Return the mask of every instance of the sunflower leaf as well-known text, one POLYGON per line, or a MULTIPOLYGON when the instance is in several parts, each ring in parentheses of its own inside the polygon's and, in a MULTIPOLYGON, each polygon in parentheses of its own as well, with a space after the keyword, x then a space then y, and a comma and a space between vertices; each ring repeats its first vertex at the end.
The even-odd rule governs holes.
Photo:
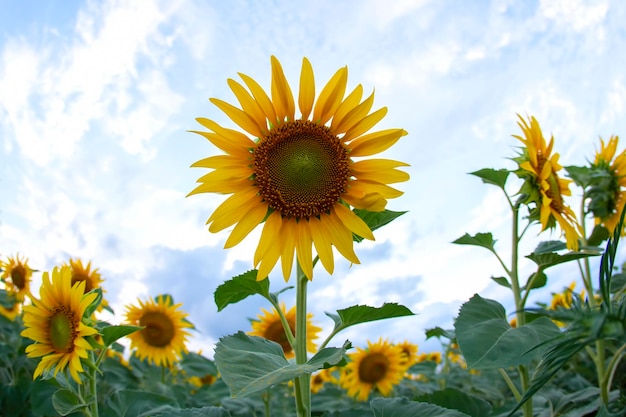
POLYGON ((225 308, 227 305, 236 303, 254 294, 259 294, 269 299, 270 295, 269 290, 269 280, 265 279, 261 281, 256 280, 257 274, 257 270, 252 270, 244 273, 229 280, 218 286, 214 293, 214 299, 218 308, 218 312, 225 308))
POLYGON ((510 171, 505 169, 501 169, 497 170, 488 168, 469 173, 470 174, 479 177, 483 182, 483 183, 495 185, 502 189, 504 189, 510 171))
POLYGON ((231 417, 231 414, 224 408, 220 406, 205 406, 200 408, 177 409, 173 408, 169 409, 158 414, 155 414, 154 417, 231 417))
POLYGON ((471 245, 483 247, 495 253, 495 248, 494 248, 496 241, 493 237, 492 233, 478 233, 472 237, 467 233, 451 243, 463 245, 471 245))
POLYGON ((534 262, 543 270, 556 265, 567 262, 583 258, 600 255, 598 253, 580 252, 571 252, 561 255, 557 253, 553 252, 547 253, 532 253, 526 257, 534 262))
MULTIPOLYGON (((379 212, 371 212, 366 210, 360 209, 354 209, 353 212, 365 222, 371 231, 378 229, 388 224, 394 220, 398 217, 406 213, 406 211, 396 212, 397 211, 386 210, 379 212)), ((362 241, 363 237, 353 234, 353 240, 358 243, 362 241)))
POLYGON ((346 350, 352 346, 347 341, 342 348, 325 348, 321 350, 307 362, 299 365, 286 360, 281 346, 277 343, 260 337, 250 336, 241 331, 232 335, 222 337, 216 345, 214 359, 223 380, 228 386, 233 397, 245 397, 266 389, 274 385, 286 382, 304 374, 309 374, 318 370, 343 363, 346 350))
POLYGON ((54 408, 56 412, 63 416, 65 416, 88 406, 87 404, 83 403, 80 399, 75 393, 68 389, 60 389, 53 394, 52 399, 52 403, 54 408))
POLYGON ((455 326, 457 341, 469 367, 475 369, 494 369, 527 364, 546 350, 548 346, 536 347, 559 334, 559 329, 548 317, 540 317, 522 326, 514 328, 507 322, 505 308, 495 300, 485 299, 475 294, 469 301, 462 305, 455 326))
POLYGON ((143 326, 121 325, 116 325, 112 326, 108 326, 101 329, 103 342, 105 346, 109 346, 121 338, 128 335, 140 330, 144 328, 143 326))
POLYGON ((413 401, 403 397, 397 398, 379 398, 374 398, 370 403, 372 409, 375 417, 391 416, 398 417, 412 417, 416 416, 425 417, 470 417, 469 415, 459 411, 445 408, 429 403, 413 401))
POLYGON ((365 305, 359 305, 353 306, 343 309, 337 310, 338 316, 331 313, 325 313, 335 321, 335 327, 332 333, 333 335, 346 328, 357 324, 385 319, 415 315, 406 307, 396 303, 385 303, 380 307, 373 307, 365 305))

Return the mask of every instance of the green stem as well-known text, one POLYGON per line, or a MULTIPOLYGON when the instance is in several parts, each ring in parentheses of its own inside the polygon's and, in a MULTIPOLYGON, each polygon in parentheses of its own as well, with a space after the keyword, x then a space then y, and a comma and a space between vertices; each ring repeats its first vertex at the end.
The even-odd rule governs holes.
POLYGON ((626 342, 615 352, 612 358, 607 367, 607 371, 605 377, 605 378, 602 382, 602 390, 605 390, 607 394, 607 398, 610 390, 615 372, 621 360, 624 357, 626 349, 626 342))
POLYGON ((265 393, 262 394, 262 398, 264 405, 265 411, 265 415, 266 417, 270 417, 270 410, 271 390, 267 389, 265 393))
POLYGON ((498 371, 505 381, 505 382, 513 394, 516 400, 516 401, 520 401, 522 397, 519 391, 510 377, 503 368, 498 368, 498 371))
POLYGON ((296 340, 284 312, 280 307, 277 301, 272 298, 273 297, 268 297, 268 299, 273 306, 278 315, 280 319, 288 341, 292 349, 295 353, 296 340))
MULTIPOLYGON (((307 320, 307 289, 308 279, 301 268, 298 262, 297 267, 296 308, 295 353, 296 364, 300 365, 306 363, 308 359, 307 354, 307 334, 306 330, 307 320)), ((297 417, 311 417, 311 402, 310 379, 310 374, 306 373, 294 379, 297 417)))
MULTIPOLYGON (((88 366, 87 374, 87 378, 89 382, 89 392, 87 397, 91 399, 91 404, 89 405, 90 417, 98 417, 99 415, 98 409, 97 386, 97 380, 96 373, 98 369, 95 364, 92 366, 88 366)), ((89 359, 93 361, 94 356, 92 351, 89 359)))
MULTIPOLYGON (((510 274, 511 282, 511 288, 513 292, 516 310, 517 327, 521 327, 525 324, 524 299, 522 299, 518 273, 518 269, 519 231, 518 227, 519 215, 519 204, 512 207, 513 220, 512 223, 512 253, 510 274)), ((526 366, 521 365, 518 368, 520 376, 522 392, 526 392, 529 386, 529 374, 526 366)), ((523 404, 522 408, 524 417, 533 417, 533 412, 532 401, 530 399, 523 404)))

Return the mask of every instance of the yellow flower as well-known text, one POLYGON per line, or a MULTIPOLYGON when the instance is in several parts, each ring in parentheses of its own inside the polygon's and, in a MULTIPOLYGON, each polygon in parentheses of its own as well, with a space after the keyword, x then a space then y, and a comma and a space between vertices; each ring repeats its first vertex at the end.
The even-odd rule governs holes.
POLYGON ((12 321, 14 321, 16 317, 20 314, 21 310, 21 303, 17 302, 15 302, 10 306, 6 306, 2 304, 0 304, 0 315, 1 315, 12 321))
POLYGON ((617 136, 612 136, 606 146, 600 137, 600 142, 601 148, 596 153, 594 162, 591 167, 594 174, 592 181, 592 188, 589 193, 590 201, 589 208, 594 215, 596 224, 602 224, 612 234, 619 221, 622 212, 626 203, 626 149, 616 156, 616 150, 619 139, 617 136))
MULTIPOLYGON (((286 335, 278 312, 274 309, 270 310, 262 309, 264 314, 257 316, 258 320, 252 321, 252 331, 248 332, 249 335, 262 337, 275 342, 282 346, 286 359, 293 358, 295 354, 290 344, 286 335)), ((312 353, 316 351, 316 345, 314 342, 318 337, 321 328, 312 324, 312 313, 307 313, 307 320, 306 332, 307 340, 307 351, 312 353)), ((296 313, 296 306, 287 311, 285 305, 281 303, 281 309, 286 318, 292 333, 295 335, 296 313)))
POLYGON ((7 292, 14 295, 18 302, 23 302, 26 296, 30 296, 30 286, 32 279, 32 270, 28 264, 28 259, 25 259, 18 254, 14 257, 8 257, 7 261, 0 261, 0 267, 3 271, 0 277, 5 283, 7 292))
POLYGON ((95 300, 96 294, 84 295, 84 283, 77 283, 71 286, 71 272, 69 268, 53 268, 51 281, 48 272, 43 273, 40 291, 40 300, 33 298, 33 305, 24 306, 24 322, 25 330, 21 331, 22 336, 30 338, 36 342, 26 348, 27 357, 42 357, 34 373, 34 379, 45 371, 54 369, 54 375, 67 367, 72 377, 77 383, 81 383, 78 373, 84 371, 80 359, 88 357, 87 351, 93 348, 85 338, 97 334, 97 330, 83 323, 82 319, 88 306, 95 300))
POLYGON ((407 368, 411 367, 413 364, 417 363, 418 355, 417 357, 418 349, 418 345, 405 341, 397 345, 401 348, 404 359, 405 359, 407 368))
POLYGON ((568 309, 572 306, 572 302, 573 294, 576 284, 577 283, 573 282, 561 293, 557 293, 553 294, 553 298, 550 306, 550 310, 555 310, 559 308, 568 309))
POLYGON ((443 361, 442 360, 441 352, 432 352, 428 353, 423 353, 419 355, 418 354, 417 361, 418 363, 422 362, 431 361, 436 362, 434 363, 439 364, 443 361))
POLYGON ((368 342, 368 349, 357 348, 357 352, 348 354, 350 361, 343 369, 340 378, 340 385, 347 390, 347 394, 356 398, 360 401, 366 401, 374 388, 384 396, 389 396, 394 386, 401 382, 407 368, 404 356, 400 347, 379 339, 376 343, 368 342))
POLYGON ((520 120, 518 123, 525 136, 512 135, 524 144, 521 156, 514 159, 518 162, 520 170, 516 174, 526 181, 518 194, 527 195, 524 204, 533 204, 530 213, 530 220, 539 221, 542 226, 542 232, 548 228, 554 228, 557 222, 565 235, 567 247, 572 250, 578 250, 579 228, 575 215, 570 207, 566 205, 563 196, 572 195, 569 186, 570 180, 560 178, 557 173, 563 167, 558 163, 559 153, 552 154, 553 136, 547 144, 537 120, 533 117, 529 118, 529 123, 518 115, 520 120))
POLYGON ((327 382, 337 384, 339 380, 332 374, 338 369, 334 367, 330 368, 323 369, 311 375, 311 390, 314 394, 319 392, 327 382))
POLYGON ((196 120, 209 131, 196 131, 225 153, 200 160, 191 166, 212 169, 197 181, 201 184, 189 194, 206 193, 232 194, 208 218, 209 231, 216 232, 234 226, 225 244, 225 249, 235 246, 260 224, 264 223, 254 258, 254 264, 258 269, 257 279, 262 280, 271 272, 280 258, 284 278, 288 281, 293 265, 294 251, 305 275, 312 279, 312 244, 326 270, 332 274, 334 269, 333 246, 351 263, 360 263, 353 249, 353 234, 372 240, 374 236, 369 228, 349 207, 378 212, 384 210, 388 199, 399 197, 403 193, 387 185, 408 180, 408 174, 397 169, 408 164, 388 159, 354 159, 375 155, 389 148, 401 137, 407 134, 403 129, 388 129, 365 134, 386 115, 387 109, 382 108, 370 113, 374 97, 373 93, 362 102, 363 88, 360 84, 346 96, 348 67, 340 68, 323 88, 316 100, 313 70, 308 60, 304 57, 300 78, 298 104, 301 116, 296 120, 294 97, 278 60, 272 55, 271 99, 258 83, 244 74, 240 75, 247 88, 230 78, 228 82, 242 109, 215 98, 210 100, 248 134, 222 127, 214 121, 202 118, 196 120))
MULTIPOLYGON (((84 265, 80 259, 74 260, 70 258, 69 264, 64 265, 71 267, 72 273, 72 283, 83 281, 85 282, 85 294, 96 288, 101 288, 104 294, 105 291, 102 287, 103 280, 100 273, 98 272, 98 268, 91 270, 91 261, 84 265)), ((107 305, 107 302, 103 299, 97 310, 102 311, 103 307, 107 305)))
POLYGON ((194 327, 185 318, 189 315, 178 309, 182 304, 174 305, 170 295, 156 297, 155 300, 151 299, 146 302, 139 300, 139 306, 127 306, 126 316, 127 324, 138 326, 145 326, 145 328, 133 333, 128 336, 131 341, 131 349, 135 349, 135 354, 142 360, 146 359, 156 365, 168 367, 179 359, 183 352, 187 352, 185 344, 189 333, 184 329, 194 327))

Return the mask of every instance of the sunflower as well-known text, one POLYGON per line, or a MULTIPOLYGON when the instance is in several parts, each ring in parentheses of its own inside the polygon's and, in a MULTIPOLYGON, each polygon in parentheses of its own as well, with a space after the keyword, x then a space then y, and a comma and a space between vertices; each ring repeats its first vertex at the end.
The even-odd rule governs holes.
POLYGON ((326 383, 330 383, 337 384, 339 380, 332 374, 338 369, 335 367, 323 369, 311 375, 311 382, 310 384, 312 393, 316 394, 323 388, 326 383))
POLYGON ((213 170, 197 180, 201 184, 189 194, 206 193, 232 194, 208 218, 209 231, 216 232, 235 225, 225 243, 225 249, 235 246, 260 224, 264 222, 259 242, 254 255, 254 264, 258 269, 257 280, 266 278, 280 258, 284 278, 288 281, 293 265, 294 251, 305 275, 312 279, 312 244, 326 270, 331 274, 334 269, 333 246, 351 263, 360 263, 353 249, 353 234, 373 240, 372 230, 349 207, 378 212, 384 210, 388 199, 399 197, 403 193, 387 185, 408 180, 408 174, 397 169, 408 164, 388 159, 352 159, 371 156, 386 150, 408 132, 401 129, 388 129, 365 134, 386 115, 387 109, 382 108, 370 113, 374 97, 373 93, 362 102, 363 88, 360 84, 346 96, 348 67, 340 68, 322 89, 316 101, 314 75, 310 62, 304 57, 300 77, 298 103, 301 118, 295 119, 295 100, 278 58, 271 56, 271 99, 255 80, 244 74, 239 74, 247 88, 230 78, 228 84, 239 102, 241 109, 216 98, 210 100, 248 134, 226 128, 209 119, 201 118, 196 120, 209 131, 196 131, 225 153, 200 160, 192 165, 213 170))
POLYGON ((559 153, 552 154, 553 136, 547 145, 538 121, 533 117, 529 118, 530 124, 519 115, 520 121, 518 123, 525 136, 512 135, 524 144, 521 155, 513 160, 518 162, 520 169, 515 173, 525 181, 519 193, 527 196, 524 203, 532 206, 529 217, 531 221, 539 221, 542 226, 542 232, 548 228, 554 228, 557 222, 565 235, 567 247, 572 250, 578 250, 579 228, 575 215, 570 207, 566 205, 563 196, 570 196, 569 184, 571 180, 560 178, 557 173, 563 167, 558 163, 559 153))
POLYGON ((357 348, 357 352, 348 354, 350 361, 343 369, 339 381, 340 385, 347 390, 347 394, 356 398, 360 401, 366 401, 374 388, 384 396, 390 395, 394 385, 401 382, 407 369, 405 357, 401 348, 379 338, 377 343, 368 342, 368 349, 357 348))
POLYGON ((30 286, 32 279, 32 270, 28 264, 28 259, 22 257, 18 254, 14 257, 8 257, 7 261, 0 261, 0 267, 3 271, 0 277, 5 283, 7 292, 14 295, 18 302, 23 302, 26 296, 30 296, 30 286))
POLYGON ((411 366, 417 362, 418 345, 405 341, 397 345, 401 348, 404 359, 406 363, 407 368, 411 367, 411 366))
POLYGON ((139 300, 139 306, 127 306, 126 318, 128 324, 138 326, 145 326, 145 328, 129 335, 131 342, 131 349, 135 349, 135 353, 141 360, 145 359, 159 366, 169 366, 178 360, 184 352, 188 352, 185 345, 187 336, 191 335, 185 329, 194 327, 185 318, 189 315, 179 310, 180 304, 175 304, 169 295, 155 297, 146 302, 139 300))
POLYGON ((21 303, 16 302, 14 303, 5 305, 1 304, 0 305, 0 315, 1 315, 5 317, 11 321, 14 321, 21 311, 21 303))
MULTIPOLYGON (((64 264, 70 267, 72 272, 72 283, 83 281, 85 282, 85 294, 96 288, 101 288, 103 292, 106 292, 102 288, 103 278, 102 280, 101 275, 98 271, 98 268, 91 270, 91 261, 84 265, 80 259, 75 260, 70 258, 69 263, 64 264)), ((102 311, 103 307, 107 305, 107 301, 103 299, 97 310, 102 311)))
POLYGON ((601 224, 612 234, 620 219, 621 214, 626 203, 626 149, 616 156, 616 150, 619 139, 617 136, 612 136, 607 145, 600 137, 600 150, 596 152, 595 159, 591 167, 592 173, 592 179, 591 188, 588 193, 588 197, 590 198, 589 209, 594 215, 596 224, 601 224))
POLYGON ((437 363, 435 364, 439 364, 443 361, 442 360, 441 352, 436 351, 438 352, 423 353, 419 355, 418 354, 417 361, 418 363, 431 361, 437 363))
MULTIPOLYGON (((279 315, 275 309, 270 310, 262 309, 264 315, 258 315, 256 320, 252 320, 252 331, 248 332, 249 335, 262 337, 275 342, 282 346, 286 359, 294 357, 295 353, 287 338, 279 315)), ((318 337, 321 328, 312 324, 312 313, 307 313, 307 320, 306 332, 307 340, 307 352, 316 352, 316 345, 314 342, 318 337)), ((287 321, 292 332, 295 337, 296 311, 296 306, 287 311, 285 305, 281 304, 281 309, 287 321)))
POLYGON ((71 284, 71 272, 68 267, 53 268, 51 280, 47 271, 42 274, 42 284, 40 288, 40 300, 33 298, 33 305, 24 306, 24 322, 25 330, 21 331, 22 336, 30 338, 36 342, 26 348, 27 357, 42 357, 34 373, 34 379, 45 371, 54 369, 54 375, 67 367, 72 377, 77 383, 81 383, 78 373, 84 371, 80 359, 88 357, 87 351, 93 349, 86 338, 97 334, 98 330, 83 323, 82 319, 88 306, 95 300, 96 294, 84 294, 84 283, 71 284))

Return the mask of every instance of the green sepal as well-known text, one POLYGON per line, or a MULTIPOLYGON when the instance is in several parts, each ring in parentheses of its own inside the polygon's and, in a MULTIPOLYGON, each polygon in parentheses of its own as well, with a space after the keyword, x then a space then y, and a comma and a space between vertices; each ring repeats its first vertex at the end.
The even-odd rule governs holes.
POLYGON ((94 313, 100 305, 103 299, 102 289, 98 287, 99 288, 95 288, 88 293, 83 295, 84 298, 87 294, 91 294, 93 293, 97 294, 96 298, 89 304, 85 310, 83 317, 88 319, 91 318, 94 313))

